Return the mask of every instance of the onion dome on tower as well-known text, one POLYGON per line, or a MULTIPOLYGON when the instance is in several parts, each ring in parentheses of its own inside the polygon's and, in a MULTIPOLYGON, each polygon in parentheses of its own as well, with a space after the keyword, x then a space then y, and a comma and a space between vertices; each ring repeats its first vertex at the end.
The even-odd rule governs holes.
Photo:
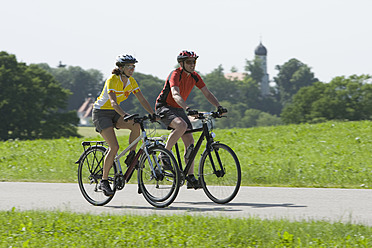
POLYGON ((261 94, 264 97, 269 95, 270 93, 269 79, 269 75, 267 72, 267 50, 265 46, 264 47, 261 41, 260 44, 256 47, 255 52, 255 56, 260 59, 262 72, 263 72, 263 75, 260 82, 261 94))
POLYGON ((261 42, 260 43, 255 50, 255 55, 262 56, 266 56, 267 54, 267 50, 265 46, 263 46, 261 42))

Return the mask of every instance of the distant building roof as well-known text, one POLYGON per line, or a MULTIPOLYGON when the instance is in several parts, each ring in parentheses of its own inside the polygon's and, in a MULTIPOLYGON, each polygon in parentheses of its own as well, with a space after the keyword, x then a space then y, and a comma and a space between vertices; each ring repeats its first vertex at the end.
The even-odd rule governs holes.
POLYGON ((86 98, 85 101, 80 107, 77 112, 82 115, 82 116, 87 117, 90 115, 91 115, 93 104, 93 98, 89 97, 90 98, 86 98))
POLYGON ((265 46, 263 46, 261 42, 260 43, 255 50, 255 55, 262 56, 266 56, 267 54, 267 48, 266 50, 265 46))
POLYGON ((247 73, 233 72, 232 73, 228 73, 224 74, 225 78, 229 79, 230 80, 238 80, 242 81, 247 75, 247 73))

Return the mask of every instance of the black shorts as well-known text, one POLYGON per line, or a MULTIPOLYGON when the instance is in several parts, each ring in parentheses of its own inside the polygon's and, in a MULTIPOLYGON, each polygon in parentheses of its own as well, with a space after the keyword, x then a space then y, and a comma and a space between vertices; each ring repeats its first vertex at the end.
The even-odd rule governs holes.
POLYGON ((114 110, 97 109, 93 109, 92 118, 93 123, 95 126, 97 132, 100 133, 105 129, 109 127, 115 127, 117 122, 121 116, 114 110))
POLYGON ((187 128, 190 129, 192 129, 192 125, 188 117, 185 112, 182 108, 175 108, 167 105, 165 106, 164 106, 156 108, 156 114, 164 116, 161 118, 161 122, 165 124, 169 129, 171 129, 169 126, 172 121, 176 118, 178 117, 183 119, 187 124, 187 128))

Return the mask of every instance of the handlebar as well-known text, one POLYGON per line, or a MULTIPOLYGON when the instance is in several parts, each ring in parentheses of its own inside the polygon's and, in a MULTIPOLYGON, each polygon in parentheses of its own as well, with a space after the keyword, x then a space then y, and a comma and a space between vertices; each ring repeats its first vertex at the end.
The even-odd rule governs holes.
POLYGON ((161 116, 156 115, 152 115, 150 114, 139 117, 138 118, 139 114, 131 114, 133 115, 128 115, 124 117, 124 121, 132 120, 133 119, 135 123, 142 123, 146 120, 150 120, 152 122, 157 122, 156 118, 161 116))
POLYGON ((204 119, 208 117, 217 118, 219 118, 226 117, 222 115, 222 113, 211 111, 213 112, 198 112, 198 115, 197 116, 193 116, 197 119, 204 119))

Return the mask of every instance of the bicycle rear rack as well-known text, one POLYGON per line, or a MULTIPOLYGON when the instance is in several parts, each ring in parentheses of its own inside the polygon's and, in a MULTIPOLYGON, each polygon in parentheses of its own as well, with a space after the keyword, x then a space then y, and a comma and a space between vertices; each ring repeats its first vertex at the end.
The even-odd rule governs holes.
POLYGON ((95 144, 95 146, 101 145, 105 145, 107 144, 106 141, 84 141, 83 140, 82 145, 85 149, 86 146, 90 146, 91 148, 92 144, 95 144))
MULTIPOLYGON (((88 148, 98 146, 107 146, 107 145, 106 141, 84 141, 81 143, 83 147, 83 149, 85 152, 88 148)), ((80 158, 74 163, 76 164, 80 163, 80 161, 84 155, 84 153, 80 156, 80 158)))

